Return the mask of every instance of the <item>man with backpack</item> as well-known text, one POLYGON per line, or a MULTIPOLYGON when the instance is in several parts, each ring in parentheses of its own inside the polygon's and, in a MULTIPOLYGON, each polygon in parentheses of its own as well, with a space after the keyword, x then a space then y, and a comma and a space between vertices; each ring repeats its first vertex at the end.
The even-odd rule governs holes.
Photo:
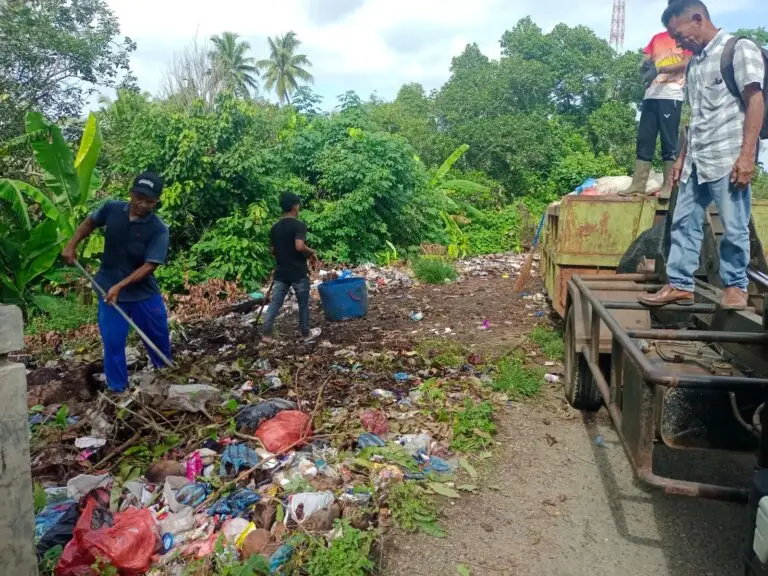
POLYGON ((698 268, 704 221, 708 207, 714 200, 725 230, 720 245, 720 273, 724 288, 721 306, 723 310, 744 310, 747 306, 747 271, 750 255, 751 182, 754 176, 760 135, 765 132, 765 101, 767 57, 765 52, 752 41, 735 38, 714 26, 707 9, 701 0, 677 0, 664 11, 662 21, 678 44, 694 54, 687 72, 688 97, 692 110, 687 139, 672 172, 673 183, 681 182, 671 227, 671 246, 666 269, 669 284, 653 295, 639 298, 645 306, 657 307, 669 304, 692 304, 694 300, 694 273, 698 268))

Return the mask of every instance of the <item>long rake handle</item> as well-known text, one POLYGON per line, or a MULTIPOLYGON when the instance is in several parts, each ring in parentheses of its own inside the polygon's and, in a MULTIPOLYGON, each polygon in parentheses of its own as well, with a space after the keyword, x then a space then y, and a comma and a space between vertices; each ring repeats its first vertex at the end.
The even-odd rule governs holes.
MULTIPOLYGON (((116 310, 136 332, 145 344, 169 367, 175 367, 172 361, 167 357, 163 353, 134 322, 116 302, 111 304, 116 310)), ((89 280, 94 287, 100 294, 105 301, 107 295, 105 291, 79 262, 75 259, 74 264, 88 281, 89 280)))

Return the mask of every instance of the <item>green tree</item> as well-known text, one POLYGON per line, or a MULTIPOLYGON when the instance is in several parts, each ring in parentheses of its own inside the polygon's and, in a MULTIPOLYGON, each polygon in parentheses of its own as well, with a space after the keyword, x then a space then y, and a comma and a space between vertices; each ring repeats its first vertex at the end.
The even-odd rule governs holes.
POLYGON ((308 70, 312 65, 306 55, 294 53, 301 44, 295 32, 291 31, 284 35, 273 38, 267 38, 271 56, 267 59, 258 61, 256 65, 259 70, 263 70, 264 86, 267 91, 274 90, 280 103, 290 103, 290 98, 299 86, 299 82, 311 83, 315 80, 308 70))
POLYGON ((259 88, 257 80, 259 74, 255 59, 246 55, 250 47, 249 42, 238 40, 239 35, 232 32, 224 32, 220 35, 215 35, 210 38, 214 48, 209 54, 210 60, 217 65, 223 73, 225 85, 237 95, 246 98, 250 97, 252 92, 256 94, 259 88))
POLYGON ((320 106, 323 101, 323 97, 313 91, 307 86, 299 86, 294 93, 292 101, 293 106, 300 114, 304 114, 307 118, 311 119, 321 114, 320 106))
POLYGON ((764 46, 768 44, 768 30, 764 27, 759 27, 752 29, 740 29, 734 34, 737 36, 743 36, 751 39, 759 44, 764 46))
POLYGON ((105 0, 29 0, 24 2, 0 2, 0 95, 0 141, 22 133, 24 129, 24 115, 29 110, 35 109, 55 120, 78 116, 87 97, 95 92, 97 86, 113 86, 120 74, 129 71, 129 56, 136 46, 129 38, 119 39, 119 23, 105 0))

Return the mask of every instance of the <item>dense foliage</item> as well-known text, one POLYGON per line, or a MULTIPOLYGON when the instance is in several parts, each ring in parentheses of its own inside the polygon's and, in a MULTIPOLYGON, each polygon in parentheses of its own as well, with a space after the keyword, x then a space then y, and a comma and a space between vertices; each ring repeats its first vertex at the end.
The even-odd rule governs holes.
MULTIPOLYGON (((501 59, 492 61, 473 43, 453 59, 448 82, 428 95, 420 84, 405 84, 392 102, 362 98, 351 90, 341 95, 333 112, 323 112, 323 100, 305 85, 312 80, 309 57, 298 52, 301 43, 293 32, 270 39, 261 61, 250 55, 251 46, 230 31, 215 35, 207 45, 194 43, 172 59, 160 97, 141 93, 129 75, 122 80, 113 100, 106 99, 87 125, 74 121, 63 133, 38 113, 23 137, 18 114, 34 107, 54 121, 78 115, 89 86, 116 84, 134 45, 127 39, 118 45, 119 25, 103 0, 39 0, 0 7, 0 40, 24 31, 24 43, 0 41, 0 124, 6 144, 0 147, 0 177, 9 177, 0 189, 0 227, 6 236, 2 256, 2 298, 26 302, 25 294, 47 285, 56 247, 71 234, 75 222, 106 197, 125 197, 132 177, 141 170, 159 171, 167 182, 159 212, 171 229, 171 260, 158 274, 165 289, 174 292, 211 277, 238 281, 246 290, 258 286, 273 266, 267 240, 269 227, 278 216, 277 197, 286 190, 302 196, 310 243, 324 258, 342 262, 387 261, 424 252, 418 245, 443 245, 435 254, 449 259, 465 255, 521 249, 526 245, 546 204, 592 176, 627 174, 633 165, 637 110, 644 91, 637 70, 640 53, 618 54, 588 28, 559 25, 547 34, 527 17, 501 37, 501 59), (62 151, 85 131, 84 144, 98 132, 100 154, 92 178, 66 181, 67 195, 56 188, 56 178, 71 178, 77 162, 62 151), (53 178, 41 150, 55 145, 67 171, 53 178), (53 244, 43 245, 45 257, 31 249, 8 249, 35 241, 44 234, 53 244), (259 98, 260 90, 277 94, 280 106, 259 98), (29 75, 33 61, 40 73, 29 75)), ((747 31, 761 39, 764 30, 747 31)))

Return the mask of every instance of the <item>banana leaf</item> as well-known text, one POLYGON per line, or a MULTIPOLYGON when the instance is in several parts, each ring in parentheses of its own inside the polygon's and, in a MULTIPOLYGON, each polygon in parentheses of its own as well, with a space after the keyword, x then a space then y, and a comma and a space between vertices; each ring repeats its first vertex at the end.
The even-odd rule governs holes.
POLYGON ((438 169, 431 182, 431 186, 434 187, 446 176, 453 166, 466 152, 470 146, 466 144, 462 144, 448 157, 438 169))
POLYGON ((0 181, 0 199, 8 202, 17 222, 22 229, 29 231, 33 228, 27 209, 27 205, 24 196, 23 188, 28 185, 22 182, 13 180, 4 179, 0 181))
POLYGON ((98 179, 94 187, 94 172, 100 151, 103 145, 102 135, 99 124, 95 115, 91 113, 88 118, 75 162, 75 166, 79 181, 79 195, 77 205, 85 205, 90 197, 91 191, 98 187, 98 179))
POLYGON ((66 203, 69 207, 68 213, 71 213, 79 198, 80 190, 79 180, 74 165, 73 156, 59 128, 55 125, 50 123, 38 112, 28 112, 26 116, 26 127, 28 132, 48 129, 48 138, 39 139, 32 142, 32 147, 36 161, 44 171, 44 180, 55 204, 66 203))

